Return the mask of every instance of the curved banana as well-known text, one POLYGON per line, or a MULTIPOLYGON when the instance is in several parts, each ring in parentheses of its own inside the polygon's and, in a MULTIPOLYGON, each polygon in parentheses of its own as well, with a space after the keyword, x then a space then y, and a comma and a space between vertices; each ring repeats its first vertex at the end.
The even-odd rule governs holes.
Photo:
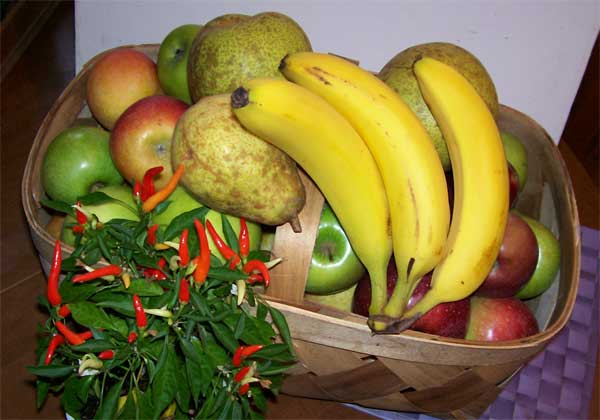
POLYGON ((348 122, 324 100, 302 87, 285 80, 263 78, 248 80, 231 95, 233 111, 243 126, 257 136, 283 150, 303 168, 318 186, 335 213, 345 231, 354 250, 371 277, 372 292, 371 311, 378 314, 387 300, 386 272, 392 249, 388 207, 382 180, 372 156, 360 137, 348 122))
POLYGON ((476 290, 485 279, 496 260, 503 238, 509 207, 509 195, 507 167, 502 141, 495 121, 487 106, 467 80, 452 67, 431 58, 423 58, 414 64, 414 71, 424 98, 437 122, 448 145, 454 180, 455 195, 453 215, 448 239, 446 256, 434 270, 430 289, 417 304, 404 313, 403 319, 407 324, 439 303, 459 300, 468 296, 476 290))
MULTIPOLYGON (((309 89, 325 99, 344 115, 364 140, 374 157, 383 178, 391 214, 393 251, 398 273, 398 281, 391 297, 384 310, 384 314, 392 318, 401 316, 418 280, 435 267, 442 258, 449 227, 450 213, 447 186, 443 168, 433 143, 419 119, 394 91, 374 75, 347 60, 329 54, 309 53, 297 53, 288 56, 281 62, 280 69, 288 79, 309 89)), ((371 327, 377 331, 386 325, 370 322, 371 327)))

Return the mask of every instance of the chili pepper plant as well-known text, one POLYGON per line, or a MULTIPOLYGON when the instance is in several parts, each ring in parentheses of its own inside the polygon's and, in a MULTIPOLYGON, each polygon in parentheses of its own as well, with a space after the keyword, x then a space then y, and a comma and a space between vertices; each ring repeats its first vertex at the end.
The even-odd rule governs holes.
POLYGON ((210 253, 204 228, 209 208, 203 207, 179 215, 167 227, 157 227, 152 218, 169 207, 168 196, 184 168, 179 168, 165 190, 155 191, 150 180, 161 171, 152 167, 142 184, 133 189, 137 208, 128 207, 139 215, 139 221, 116 219, 101 224, 85 207, 110 201, 129 206, 98 191, 83 197, 73 206, 52 200, 43 201, 46 207, 75 216, 77 221, 71 227, 77 238, 73 252, 62 259, 60 243, 56 241, 46 294, 39 297, 39 303, 50 315, 41 327, 37 350, 38 364, 27 368, 37 377, 37 405, 41 408, 50 393, 59 394, 64 411, 76 419, 95 418, 147 419, 154 418, 263 418, 269 396, 278 394, 286 370, 295 362, 289 329, 282 313, 268 304, 259 293, 269 282, 270 255, 263 251, 248 251, 248 237, 243 220, 238 237, 226 217, 222 218, 224 238, 215 238, 214 228, 209 231, 225 261, 210 253))

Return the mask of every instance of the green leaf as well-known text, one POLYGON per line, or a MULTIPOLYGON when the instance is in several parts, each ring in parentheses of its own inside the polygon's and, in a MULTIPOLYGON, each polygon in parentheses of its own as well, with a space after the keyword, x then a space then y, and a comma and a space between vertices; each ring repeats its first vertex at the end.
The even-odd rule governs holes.
POLYGON ((176 367, 174 372, 176 377, 175 386, 175 399, 177 402, 178 408, 188 413, 190 406, 191 391, 188 386, 188 382, 186 366, 185 361, 180 358, 175 356, 176 367))
POLYGON ((266 412, 267 410, 267 401, 263 393, 263 390, 259 387, 252 387, 252 398, 254 403, 258 409, 262 412, 266 412))
POLYGON ((230 418, 233 419, 241 419, 242 417, 242 408, 240 403, 236 400, 235 399, 232 403, 230 418))
POLYGON ((43 199, 39 201, 44 207, 58 211, 58 212, 72 215, 76 215, 75 214, 74 208, 70 205, 62 201, 54 200, 43 199))
POLYGON ((69 365, 55 364, 49 364, 51 365, 29 366, 27 368, 28 371, 33 374, 41 377, 52 378, 57 378, 66 376, 70 374, 75 371, 74 367, 69 365))
POLYGON ((201 364, 202 362, 201 350, 193 345, 190 340, 183 338, 179 342, 183 353, 184 353, 185 357, 190 359, 196 363, 201 364))
POLYGON ((47 398, 48 393, 50 388, 50 382, 41 379, 36 381, 36 406, 39 410, 43 406, 47 398))
POLYGON ((175 397, 177 388, 178 376, 177 372, 178 368, 175 351, 173 345, 167 345, 164 351, 166 355, 163 363, 158 365, 152 384, 152 395, 154 403, 154 410, 153 417, 157 418, 167 407, 171 403, 175 397))
POLYGON ((290 330, 286 320, 284 316, 280 311, 275 308, 270 306, 269 309, 272 319, 278 330, 283 340, 288 346, 291 354, 293 355, 295 354, 292 341, 290 330))
POLYGON ((113 348, 114 346, 110 341, 101 339, 89 339, 82 344, 78 345, 72 347, 73 350, 88 353, 94 353, 99 352, 113 348))
POLYGON ((75 321, 81 325, 93 328, 114 330, 116 329, 111 320, 104 310, 90 302, 85 301, 81 302, 76 302, 69 304, 69 308, 71 311, 72 316, 75 321))
POLYGON ((102 254, 100 248, 93 248, 84 254, 83 259, 82 257, 83 262, 89 266, 92 266, 98 263, 102 257, 102 254))
POLYGON ((232 353, 235 352, 239 345, 231 329, 225 325, 220 323, 210 322, 210 325, 214 334, 217 339, 226 349, 232 353))
POLYGON ((127 295, 122 295, 120 298, 117 294, 115 297, 110 300, 104 300, 97 302, 97 306, 104 308, 109 308, 115 311, 128 317, 135 317, 135 313, 131 296, 127 295))
POLYGON ((96 413, 95 418, 100 419, 113 419, 118 407, 118 401, 124 381, 123 379, 113 385, 108 392, 103 397, 99 407, 96 413))
POLYGON ((219 280, 223 281, 232 282, 237 280, 242 279, 248 276, 236 270, 234 272, 227 267, 211 267, 209 271, 208 277, 219 280))
POLYGON ((155 207, 154 212, 155 215, 158 215, 164 212, 169 207, 172 202, 172 200, 165 200, 160 203, 155 207))
POLYGON ((79 200, 83 206, 100 204, 108 202, 116 202, 121 200, 115 199, 108 195, 100 191, 96 191, 91 193, 90 193, 78 198, 78 202, 79 200))
POLYGON ((256 319, 261 320, 265 320, 268 313, 268 307, 264 304, 265 303, 259 302, 257 306, 256 313, 256 319))
POLYGON ((234 336, 237 341, 241 336, 243 334, 246 322, 246 316, 244 312, 243 312, 238 316, 239 318, 234 331, 234 336))
POLYGON ((65 279, 66 280, 61 282, 59 289, 63 302, 68 303, 86 300, 97 292, 97 289, 95 285, 91 283, 83 283, 77 284, 72 282, 65 279))
POLYGON ((219 344, 213 341, 206 341, 203 347, 208 357, 210 357, 213 362, 215 366, 224 365, 229 362, 229 357, 227 353, 223 347, 219 344))
POLYGON ((65 387, 61 399, 61 404, 67 413, 77 413, 83 408, 85 404, 85 400, 82 402, 78 395, 79 390, 83 384, 83 380, 84 378, 76 376, 70 376, 65 383, 65 387))
POLYGON ((210 209, 207 207, 200 207, 183 213, 173 219, 165 230, 164 235, 165 240, 171 240, 180 234, 186 227, 190 229, 193 225, 193 220, 196 218, 203 221, 205 216, 210 209))
POLYGON ((146 279, 135 279, 131 281, 130 288, 126 289, 128 293, 132 294, 136 294, 140 296, 159 296, 164 293, 163 289, 159 283, 150 281, 146 279))
POLYGON ((238 237, 232 227, 227 217, 223 214, 221 214, 221 220, 222 228, 224 236, 224 239, 229 246, 239 255, 239 244, 238 237))

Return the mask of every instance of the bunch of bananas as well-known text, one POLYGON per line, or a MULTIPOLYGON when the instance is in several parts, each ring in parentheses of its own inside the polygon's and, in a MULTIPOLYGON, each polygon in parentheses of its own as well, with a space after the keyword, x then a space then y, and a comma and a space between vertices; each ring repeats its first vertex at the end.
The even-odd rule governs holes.
POLYGON ((287 79, 254 79, 245 83, 232 94, 232 105, 235 115, 246 129, 283 150, 295 160, 314 180, 338 217, 356 253, 370 274, 372 294, 369 325, 375 333, 397 333, 407 328, 419 317, 438 304, 462 299, 474 292, 484 280, 495 262, 501 245, 509 207, 508 174, 502 141, 495 121, 487 106, 467 80, 451 67, 431 58, 422 58, 413 65, 421 91, 446 140, 451 158, 455 192, 452 214, 449 206, 447 185, 442 165, 431 139, 417 117, 395 92, 374 75, 355 64, 334 55, 305 52, 289 55, 282 60, 280 69, 287 79), (407 310, 406 304, 419 280, 433 270, 431 288, 417 304, 407 310), (388 301, 386 288, 386 269, 392 254, 398 271, 398 281, 388 301))

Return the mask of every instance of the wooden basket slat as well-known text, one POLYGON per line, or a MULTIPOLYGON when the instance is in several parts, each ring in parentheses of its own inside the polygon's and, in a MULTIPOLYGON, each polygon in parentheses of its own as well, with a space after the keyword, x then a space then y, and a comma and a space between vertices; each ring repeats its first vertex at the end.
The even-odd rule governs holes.
MULTIPOLYGON (((425 412, 440 417, 470 418, 479 416, 496 397, 509 377, 524 363, 540 352, 566 324, 575 303, 580 262, 579 224, 572 186, 564 162, 552 140, 540 126, 528 116, 506 106, 501 106, 498 118, 499 127, 523 140, 530 158, 529 179, 517 202, 518 209, 528 215, 540 219, 558 235, 561 244, 562 260, 558 282, 551 297, 530 301, 533 308, 543 307, 549 314, 543 314, 545 329, 537 335, 520 340, 500 343, 479 343, 438 337, 411 331, 396 335, 372 335, 364 317, 323 308, 302 300, 308 266, 323 203, 322 196, 312 182, 303 175, 307 192, 307 205, 300 217, 303 234, 295 234, 289 225, 277 228, 274 252, 286 260, 273 270, 273 282, 267 293, 272 305, 283 312, 289 325, 300 360, 284 383, 283 392, 295 395, 342 401, 352 398, 353 402, 369 407, 391 410, 425 412)), ((54 240, 45 227, 51 215, 39 205, 44 196, 40 176, 43 154, 55 135, 72 124, 78 116, 89 116, 85 101, 85 84, 91 67, 105 52, 90 60, 57 100, 39 128, 25 168, 22 186, 23 205, 33 241, 43 263, 50 262, 54 240)), ((133 46, 155 60, 159 45, 141 45, 133 46)), ((72 248, 63 244, 63 252, 70 253, 72 248)))

